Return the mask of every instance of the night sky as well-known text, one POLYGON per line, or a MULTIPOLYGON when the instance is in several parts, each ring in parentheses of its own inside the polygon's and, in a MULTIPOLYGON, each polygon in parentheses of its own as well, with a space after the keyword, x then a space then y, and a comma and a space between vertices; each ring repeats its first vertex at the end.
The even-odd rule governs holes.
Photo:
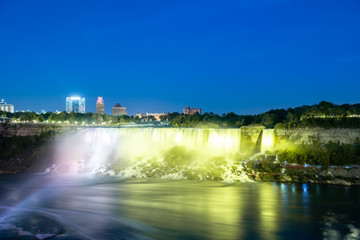
POLYGON ((314 104, 324 100, 339 104, 360 102, 360 0, 297 0, 285 0, 185 1, 160 1, 138 0, 98 1, 0 0, 0 97, 15 105, 15 110, 53 111, 65 109, 65 97, 76 94, 86 98, 86 111, 94 112, 97 96, 104 96, 106 113, 111 113, 111 107, 118 102, 127 107, 130 114, 138 112, 165 112, 182 111, 183 106, 200 107, 207 112, 248 114, 259 113, 272 109, 314 104))

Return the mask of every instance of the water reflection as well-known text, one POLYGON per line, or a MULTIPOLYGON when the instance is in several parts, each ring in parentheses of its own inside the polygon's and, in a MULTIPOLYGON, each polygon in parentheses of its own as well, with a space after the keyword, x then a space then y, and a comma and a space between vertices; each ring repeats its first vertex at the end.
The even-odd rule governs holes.
POLYGON ((0 239, 15 237, 19 239, 31 239, 39 228, 42 231, 57 231, 58 239, 257 239, 329 239, 333 236, 341 236, 338 238, 356 239, 359 235, 359 205, 360 187, 346 188, 333 186, 300 184, 250 183, 228 184, 217 182, 175 181, 132 179, 125 180, 113 177, 59 179, 44 177, 35 177, 25 185, 27 190, 15 193, 14 189, 23 189, 20 184, 11 183, 11 179, 4 181, 0 177, 0 197, 1 209, 6 209, 0 217, 0 239), (17 204, 11 203, 17 199, 17 204), (7 184, 12 187, 7 189, 7 184))
POLYGON ((164 239, 168 237, 173 239, 181 236, 185 237, 189 234, 194 235, 200 238, 215 239, 235 239, 242 235, 241 228, 236 227, 239 223, 239 216, 242 209, 242 195, 238 188, 234 186, 229 186, 219 183, 214 184, 212 183, 194 183, 188 182, 185 184, 181 182, 174 182, 170 185, 165 185, 162 183, 157 183, 138 185, 127 185, 125 189, 118 190, 128 199, 123 201, 125 212, 122 212, 126 217, 140 221, 149 223, 158 228, 162 228, 167 225, 168 230, 164 239), (158 194, 166 192, 166 194, 158 194))
POLYGON ((279 226, 278 220, 279 216, 279 211, 281 211, 281 201, 280 203, 278 188, 276 188, 276 185, 268 184, 259 184, 259 196, 258 200, 260 216, 259 218, 260 222, 261 233, 262 239, 275 239, 277 230, 279 226))

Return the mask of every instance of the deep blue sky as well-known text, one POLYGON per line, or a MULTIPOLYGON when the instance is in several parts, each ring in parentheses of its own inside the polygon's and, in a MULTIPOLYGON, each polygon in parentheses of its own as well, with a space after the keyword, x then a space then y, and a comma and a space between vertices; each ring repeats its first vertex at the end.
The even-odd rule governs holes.
POLYGON ((274 108, 284 108, 317 103, 322 100, 338 103, 355 103, 360 101, 360 0, 297 0, 283 0, 185 1, 158 1, 138 0, 98 1, 0 0, 0 97, 15 105, 16 110, 53 111, 65 109, 65 97, 74 94, 86 97, 86 111, 95 111, 96 96, 103 96, 105 101, 105 111, 111 114, 111 107, 118 102, 127 107, 130 114, 138 112, 166 112, 181 111, 184 106, 201 107, 203 111, 221 113, 233 111, 239 114, 258 113, 274 108))

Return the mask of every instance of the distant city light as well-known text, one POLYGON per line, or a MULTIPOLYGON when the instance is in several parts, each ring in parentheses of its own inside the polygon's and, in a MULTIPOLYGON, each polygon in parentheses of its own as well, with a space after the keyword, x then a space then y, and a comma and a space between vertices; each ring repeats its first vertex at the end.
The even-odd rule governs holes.
POLYGON ((10 104, 7 104, 3 98, 0 103, 0 111, 8 112, 13 113, 14 113, 14 105, 10 104))
POLYGON ((78 96, 73 96, 71 97, 67 97, 66 100, 66 112, 71 113, 69 112, 81 113, 85 114, 85 98, 77 97, 78 96))
POLYGON ((80 100, 80 97, 76 96, 73 96, 69 98, 72 100, 80 100))
POLYGON ((98 99, 96 103, 96 113, 99 114, 104 114, 104 102, 103 97, 98 97, 98 99))

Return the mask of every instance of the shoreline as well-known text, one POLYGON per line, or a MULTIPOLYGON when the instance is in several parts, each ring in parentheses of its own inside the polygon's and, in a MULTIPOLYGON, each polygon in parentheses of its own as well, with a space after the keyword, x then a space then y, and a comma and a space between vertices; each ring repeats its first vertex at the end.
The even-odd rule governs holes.
POLYGON ((335 185, 352 186, 356 186, 360 185, 360 166, 350 167, 337 166, 333 166, 327 169, 321 169, 313 167, 309 167, 295 168, 300 165, 291 165, 295 167, 285 169, 284 164, 274 163, 270 163, 266 164, 271 166, 269 168, 271 167, 275 167, 275 171, 264 172, 255 172, 254 169, 258 170, 260 165, 266 163, 262 162, 256 162, 248 164, 244 164, 245 170, 250 178, 257 182, 268 182, 291 183, 301 183, 320 184, 335 185), (275 173, 281 168, 282 173, 275 173))
MULTIPOLYGON (((277 183, 292 184, 296 183, 303 184, 310 184, 333 185, 350 187, 353 186, 360 186, 360 179, 355 177, 353 178, 349 178, 345 179, 333 177, 330 181, 330 175, 327 170, 327 177, 320 176, 318 180, 314 180, 310 179, 305 180, 289 179, 289 176, 285 174, 281 176, 280 175, 281 179, 271 181, 262 179, 258 177, 253 178, 253 183, 277 183)), ((55 174, 46 174, 43 172, 8 172, 0 171, 0 177, 5 176, 22 176, 35 174, 36 175, 40 174, 45 176, 50 175, 57 175, 55 174)), ((208 182, 206 181, 215 182, 222 182, 230 184, 239 183, 246 183, 244 182, 240 182, 242 181, 227 182, 223 180, 210 180, 206 179, 204 180, 186 179, 188 178, 183 179, 151 178, 149 177, 144 179, 155 180, 171 180, 176 181, 183 180, 200 182, 203 181, 208 182)), ((93 174, 97 176, 124 177, 119 175, 113 175, 99 174, 93 174)), ((126 177, 129 178, 138 179, 142 179, 142 177, 126 177)), ((247 180, 246 184, 250 182, 247 180)))

